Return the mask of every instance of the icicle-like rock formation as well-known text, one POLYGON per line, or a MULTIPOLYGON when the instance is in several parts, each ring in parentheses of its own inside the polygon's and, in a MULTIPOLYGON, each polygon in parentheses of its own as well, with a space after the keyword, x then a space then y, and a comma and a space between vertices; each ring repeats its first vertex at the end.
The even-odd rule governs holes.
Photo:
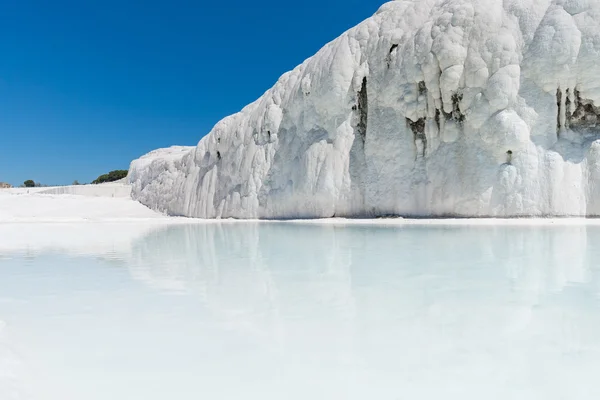
POLYGON ((272 89, 240 112, 223 120, 194 148, 161 149, 131 163, 130 176, 134 198, 151 207, 170 214, 200 217, 274 218, 401 215, 408 216, 600 216, 600 1, 590 0, 403 0, 384 4, 374 16, 340 36, 294 70, 283 75, 272 89))

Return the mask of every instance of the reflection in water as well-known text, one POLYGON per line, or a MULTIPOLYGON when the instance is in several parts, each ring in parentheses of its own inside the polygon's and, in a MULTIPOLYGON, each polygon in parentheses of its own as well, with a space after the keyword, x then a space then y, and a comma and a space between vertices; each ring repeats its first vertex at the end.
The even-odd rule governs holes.
MULTIPOLYGON (((591 226, 535 227, 430 227, 323 226, 286 223, 211 224, 156 227, 113 246, 118 252, 99 252, 68 259, 73 268, 53 266, 52 273, 72 276, 70 283, 49 281, 48 257, 41 253, 28 262, 27 282, 46 282, 40 298, 31 293, 24 295, 30 304, 51 303, 40 318, 39 307, 22 308, 13 313, 13 328, 35 329, 46 323, 66 332, 83 323, 80 342, 58 337, 39 341, 38 349, 51 345, 62 349, 65 359, 77 359, 78 374, 82 392, 95 380, 86 375, 98 373, 113 391, 86 393, 86 398, 123 398, 222 399, 245 398, 276 399, 400 399, 404 398, 517 399, 593 398, 600 394, 594 371, 600 367, 600 328, 598 270, 600 228, 591 226), (89 256, 102 257, 91 264, 89 256), (151 375, 152 383, 141 383, 151 375)), ((11 265, 3 271, 0 259, 0 272, 15 277, 20 269, 11 265)), ((25 346, 36 341, 39 336, 28 331, 25 346)), ((20 279, 7 279, 15 288, 20 279)), ((6 310, 0 301, 0 320, 6 310)), ((67 368, 64 376, 73 377, 74 372, 67 368)), ((13 300, 24 299, 12 291, 13 300)))
POLYGON ((14 349, 10 346, 6 336, 5 322, 0 321, 0 397, 4 400, 16 400, 24 398, 26 391, 22 382, 24 373, 22 363, 19 357, 15 354, 14 349))

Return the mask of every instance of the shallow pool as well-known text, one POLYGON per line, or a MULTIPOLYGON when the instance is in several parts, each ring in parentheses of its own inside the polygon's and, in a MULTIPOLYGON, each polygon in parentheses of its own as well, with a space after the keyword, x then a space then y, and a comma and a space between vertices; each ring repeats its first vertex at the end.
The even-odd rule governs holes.
POLYGON ((17 224, 0 228, 0 399, 80 400, 185 399, 504 399, 600 399, 600 386, 596 382, 600 364, 600 226, 434 226, 306 225, 290 223, 216 223, 187 225, 93 224, 17 224))

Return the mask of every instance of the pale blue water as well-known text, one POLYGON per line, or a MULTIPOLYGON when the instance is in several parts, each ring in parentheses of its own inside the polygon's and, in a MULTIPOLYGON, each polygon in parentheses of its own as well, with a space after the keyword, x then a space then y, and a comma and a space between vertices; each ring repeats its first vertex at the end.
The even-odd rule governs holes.
POLYGON ((596 384, 600 361, 600 226, 507 227, 459 226, 386 227, 240 223, 179 226, 144 226, 130 224, 14 225, 0 229, 0 348, 0 399, 56 400, 225 399, 600 399, 600 386, 596 384))

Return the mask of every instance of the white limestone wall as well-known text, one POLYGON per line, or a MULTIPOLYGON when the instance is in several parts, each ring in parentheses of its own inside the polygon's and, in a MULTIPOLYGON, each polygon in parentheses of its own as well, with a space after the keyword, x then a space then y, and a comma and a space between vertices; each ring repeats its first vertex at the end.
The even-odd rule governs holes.
POLYGON ((411 216, 600 216, 600 2, 593 0, 402 0, 385 3, 374 16, 334 40, 297 68, 283 75, 272 89, 242 111, 223 120, 194 148, 161 149, 131 163, 129 179, 133 198, 153 208, 174 215, 208 218, 277 218, 398 215, 411 216))

